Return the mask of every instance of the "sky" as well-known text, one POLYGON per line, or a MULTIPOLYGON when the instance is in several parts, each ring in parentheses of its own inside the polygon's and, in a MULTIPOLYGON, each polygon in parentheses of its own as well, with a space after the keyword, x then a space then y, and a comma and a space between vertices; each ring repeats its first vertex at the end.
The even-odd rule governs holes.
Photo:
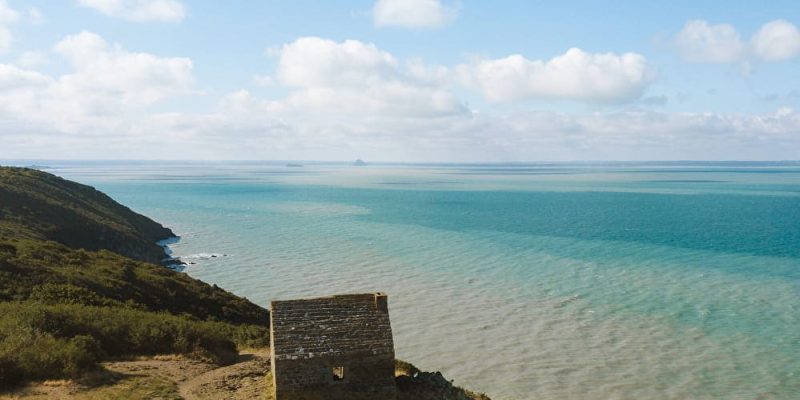
POLYGON ((314 1, 67 0, 54 1, 0 0, 0 159, 355 160, 409 162, 503 162, 625 160, 800 160, 800 1, 690 1, 650 2, 409 0, 314 1))

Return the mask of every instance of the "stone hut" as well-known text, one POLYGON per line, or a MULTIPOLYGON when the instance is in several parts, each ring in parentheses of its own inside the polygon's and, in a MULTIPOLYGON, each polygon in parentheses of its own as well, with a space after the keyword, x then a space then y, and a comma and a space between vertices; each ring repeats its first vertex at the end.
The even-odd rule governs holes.
POLYGON ((387 295, 381 293, 339 295, 310 299, 275 301, 271 302, 271 358, 276 400, 392 400, 397 399, 394 372, 394 347, 388 311, 387 295))

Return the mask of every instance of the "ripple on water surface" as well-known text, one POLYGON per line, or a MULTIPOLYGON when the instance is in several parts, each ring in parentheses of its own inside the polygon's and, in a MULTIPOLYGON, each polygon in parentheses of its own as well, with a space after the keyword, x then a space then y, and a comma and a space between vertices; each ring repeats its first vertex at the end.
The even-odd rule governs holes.
POLYGON ((215 179, 213 185, 198 179, 176 185, 174 181, 117 181, 107 176, 97 185, 119 200, 173 227, 184 239, 172 247, 177 256, 197 255, 197 262, 185 271, 267 306, 269 299, 347 292, 380 290, 389 292, 397 354, 428 370, 441 370, 456 383, 492 394, 495 399, 794 398, 800 391, 800 233, 799 172, 745 174, 740 170, 700 171, 579 171, 509 173, 436 168, 349 171, 333 168, 322 174, 269 174, 270 183, 232 168, 221 173, 247 179, 215 179))

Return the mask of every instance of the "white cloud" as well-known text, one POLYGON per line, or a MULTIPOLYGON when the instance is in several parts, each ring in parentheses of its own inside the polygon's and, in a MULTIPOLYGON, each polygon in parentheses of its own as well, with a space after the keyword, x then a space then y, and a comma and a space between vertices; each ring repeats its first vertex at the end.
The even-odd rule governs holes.
MULTIPOLYGON (((191 92, 191 60, 179 58, 162 58, 142 53, 133 53, 106 42, 95 34, 85 32, 65 38, 54 46, 54 51, 68 60, 73 68, 73 72, 35 84, 36 80, 9 79, 15 82, 25 82, 18 90, 0 90, 0 121, 7 127, 14 126, 26 132, 36 131, 39 135, 9 136, 13 129, 7 129, 1 140, 5 143, 32 143, 34 137, 47 137, 54 143, 81 143, 77 152, 96 151, 96 143, 125 143, 126 151, 117 155, 103 152, 110 157, 154 157, 154 152, 142 153, 141 146, 153 147, 153 141, 172 141, 171 145, 194 146, 191 154, 206 156, 205 149, 229 149, 228 157, 261 149, 269 143, 271 149, 343 148, 358 142, 369 142, 389 152, 399 138, 420 133, 435 134, 460 119, 470 119, 470 113, 436 77, 441 73, 439 68, 426 66, 417 61, 402 63, 373 45, 355 41, 336 42, 318 38, 302 38, 281 47, 275 82, 289 89, 288 95, 280 99, 259 99, 245 90, 234 92, 221 99, 217 110, 202 114, 158 113, 147 108, 156 100, 191 92), (225 139, 232 136, 236 139, 229 144, 225 139), (421 76, 430 71, 434 77, 421 76)), ((33 73, 16 68, 15 75, 33 73)))
POLYGON ((494 101, 509 101, 534 98, 545 99, 562 99, 603 102, 613 102, 634 100, 640 97, 647 86, 655 77, 655 73, 643 56, 633 53, 619 55, 611 53, 588 53, 573 47, 564 54, 545 61, 528 59, 521 55, 514 55, 499 59, 485 60, 458 67, 459 80, 466 86, 479 91, 488 99, 494 101))
POLYGON ((684 27, 674 38, 673 42, 676 48, 685 60, 691 62, 720 63, 742 63, 745 71, 749 70, 748 60, 757 60, 771 62, 788 60, 800 55, 800 30, 793 24, 784 20, 775 20, 765 24, 755 33, 749 41, 743 40, 733 25, 727 24, 710 25, 707 21, 695 20, 687 23, 684 27))
POLYGON ((21 132, 10 128, 6 117, 0 119, 6 128, 0 135, 0 157, 30 157, 37 158, 94 157, 148 159, 344 159, 362 157, 375 161, 516 161, 579 160, 748 159, 797 159, 800 143, 800 113, 789 109, 758 115, 707 113, 675 113, 631 110, 627 111, 569 114, 545 111, 523 111, 510 114, 495 113, 463 114, 442 118, 389 118, 366 113, 359 118, 327 116, 315 112, 305 115, 280 112, 271 108, 272 101, 259 99, 246 91, 237 91, 224 96, 216 110, 208 113, 151 113, 129 118, 115 116, 116 124, 85 122, 82 131, 45 131, 29 124, 19 124, 21 132))
POLYGON ((17 62, 20 66, 28 68, 46 64, 49 60, 47 55, 43 52, 37 51, 24 51, 19 57, 17 62))
POLYGON ((84 7, 93 9, 105 15, 109 16, 137 22, 157 21, 170 22, 177 22, 183 20, 186 15, 186 8, 183 2, 178 0, 77 0, 78 5, 84 7))
POLYGON ((5 52, 10 48, 13 41, 13 36, 10 30, 6 27, 0 26, 0 52, 5 52))
POLYGON ((419 76, 420 65, 403 66, 392 55, 379 49, 375 45, 353 40, 338 42, 316 37, 303 37, 283 46, 279 55, 277 75, 278 81, 285 86, 296 88, 284 101, 273 104, 273 109, 306 111, 315 110, 327 113, 351 113, 362 115, 372 112, 376 115, 391 116, 447 115, 466 112, 465 108, 442 83, 424 79, 419 76))
POLYGON ((493 121, 481 128, 494 132, 503 132, 494 136, 502 138, 498 159, 515 160, 672 160, 680 159, 709 160, 743 159, 756 160, 796 159, 799 153, 794 146, 800 145, 800 113, 790 109, 781 109, 775 112, 758 115, 730 114, 705 112, 691 113, 680 113, 634 110, 572 114, 543 111, 527 111, 495 117, 493 121))
POLYGON ((45 19, 45 18, 41 11, 36 7, 30 7, 27 12, 27 16, 30 21, 34 24, 41 24, 45 19))
POLYGON ((397 72, 397 62, 389 53, 381 51, 373 44, 368 44, 355 40, 349 40, 339 43, 329 40, 316 37, 304 37, 284 46, 279 55, 278 76, 283 84, 296 87, 367 85, 371 82, 377 82, 389 78, 397 72))
POLYGON ((19 17, 19 13, 8 6, 6 0, 0 0, 0 23, 5 24, 13 23, 17 21, 19 17))
MULTIPOLYGON (((338 42, 320 38, 300 38, 277 49, 278 70, 271 75, 282 96, 263 99, 244 89, 225 94, 211 110, 170 112, 164 99, 194 93, 191 60, 129 51, 92 33, 84 32, 66 37, 54 46, 55 54, 68 60, 69 73, 51 76, 14 65, 0 64, 0 158, 277 159, 344 159, 362 157, 371 160, 434 161, 576 160, 583 159, 798 159, 800 146, 800 112, 786 108, 760 115, 712 113, 676 113, 630 109, 589 113, 575 113, 495 108, 471 111, 454 94, 453 70, 415 60, 402 60, 372 44, 356 41, 338 42)), ((576 65, 602 72, 626 70, 599 62, 591 55, 585 55, 592 63, 576 65)), ((611 56, 612 65, 623 64, 624 56, 611 56)), ((562 95, 565 89, 545 91, 562 95)), ((551 73, 555 80, 563 75, 551 73)))
POLYGON ((67 36, 54 46, 54 51, 68 59, 76 71, 72 74, 64 75, 60 80, 63 87, 75 92, 78 98, 81 91, 95 92, 102 91, 118 98, 123 104, 134 104, 147 105, 169 96, 189 93, 193 83, 192 62, 189 58, 162 58, 146 53, 129 52, 116 45, 110 45, 98 35, 85 31, 78 34, 67 36))
POLYGON ((724 63, 739 61, 746 53, 746 45, 741 39, 734 26, 726 24, 709 25, 707 21, 699 20, 688 21, 680 32, 675 36, 674 43, 684 59, 691 62, 701 62, 724 63))
POLYGON ((272 86, 274 84, 274 80, 271 76, 267 75, 264 75, 258 74, 253 76, 253 81, 257 86, 264 87, 272 86))
POLYGON ((15 121, 26 129, 40 129, 48 131, 75 133, 95 132, 105 130, 112 132, 127 123, 135 123, 127 119, 146 112, 147 107, 164 98, 192 93, 193 80, 191 60, 184 58, 163 58, 145 53, 130 52, 115 44, 109 44, 98 35, 86 31, 63 38, 53 47, 54 52, 64 57, 72 67, 72 71, 56 78, 7 64, 0 64, 0 118, 15 121))
POLYGON ((0 91, 6 92, 19 89, 44 86, 53 82, 53 80, 45 75, 34 71, 25 70, 9 64, 0 64, 0 91))
POLYGON ((757 56, 766 61, 781 61, 790 59, 800 55, 800 30, 794 25, 784 20, 775 20, 764 25, 752 38, 752 45, 753 51, 757 56))
POLYGON ((378 27, 434 28, 443 26, 456 18, 458 11, 454 6, 445 5, 439 0, 378 0, 373 7, 372 13, 374 25, 378 27))
POLYGON ((19 18, 19 13, 8 6, 6 0, 0 0, 0 52, 5 52, 10 48, 13 41, 13 36, 9 28, 10 25, 16 22, 19 18))

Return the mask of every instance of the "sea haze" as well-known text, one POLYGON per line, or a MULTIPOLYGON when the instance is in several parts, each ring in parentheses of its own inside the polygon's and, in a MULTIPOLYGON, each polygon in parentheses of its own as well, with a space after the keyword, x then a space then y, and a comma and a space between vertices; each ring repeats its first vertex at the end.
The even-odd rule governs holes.
POLYGON ((494 399, 793 398, 800 388, 800 165, 787 163, 641 163, 506 165, 347 165, 306 163, 301 167, 286 167, 284 163, 47 162, 49 172, 97 187, 120 202, 167 225, 183 237, 171 250, 189 263, 184 272, 267 306, 270 300, 378 290, 388 292, 397 354, 426 370, 440 370, 458 384, 489 393, 494 399))

